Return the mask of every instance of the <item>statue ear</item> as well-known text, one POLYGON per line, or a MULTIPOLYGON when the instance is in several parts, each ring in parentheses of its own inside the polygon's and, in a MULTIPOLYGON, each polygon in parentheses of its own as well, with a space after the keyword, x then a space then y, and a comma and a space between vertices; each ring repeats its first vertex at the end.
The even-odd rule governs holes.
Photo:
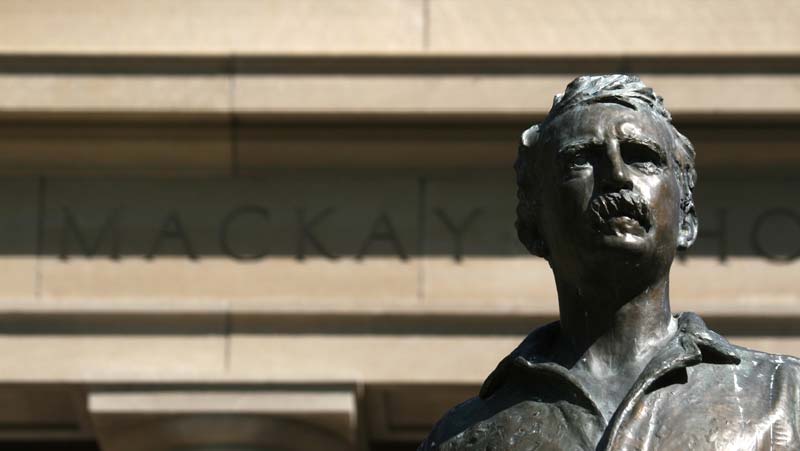
POLYGON ((677 248, 680 250, 686 250, 694 243, 698 232, 698 221, 693 204, 690 200, 688 205, 682 209, 680 228, 677 243, 677 248))
POLYGON ((521 136, 521 145, 525 147, 525 150, 530 150, 535 146, 537 141, 539 137, 539 124, 534 124, 523 132, 521 136))
POLYGON ((535 189, 531 179, 531 174, 536 163, 536 148, 540 133, 540 124, 534 124, 523 132, 518 150, 518 157, 514 166, 517 179, 517 220, 515 224, 520 240, 532 254, 546 258, 547 254, 547 249, 537 230, 537 210, 535 189))
POLYGON ((678 250, 686 250, 693 244, 697 236, 698 230, 698 219, 696 215, 692 194, 696 184, 697 178, 697 174, 694 165, 695 151, 693 146, 687 137, 682 134, 673 127, 677 152, 681 161, 679 169, 681 174, 677 176, 677 180, 680 185, 682 198, 680 204, 681 215, 677 245, 678 250))

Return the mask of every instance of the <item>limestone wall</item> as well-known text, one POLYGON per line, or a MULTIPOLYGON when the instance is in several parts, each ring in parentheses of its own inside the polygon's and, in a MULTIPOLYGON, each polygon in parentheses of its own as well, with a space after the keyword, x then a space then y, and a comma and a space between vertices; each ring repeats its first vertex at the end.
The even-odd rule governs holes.
POLYGON ((774 352, 800 354, 800 217, 799 190, 800 4, 789 0, 760 1, 580 2, 435 0, 81 1, 4 1, 0 5, 0 268, 5 276, 0 292, 0 400, 0 440, 97 440, 105 450, 228 443, 231 437, 246 437, 252 445, 287 446, 279 431, 306 438, 299 449, 366 449, 418 441, 445 409, 471 395, 492 368, 531 329, 557 317, 554 289, 546 262, 527 256, 515 237, 513 160, 520 131, 547 113, 553 95, 578 73, 637 72, 664 97, 678 127, 695 143, 699 176, 696 198, 702 229, 697 245, 673 267, 671 292, 674 310, 694 310, 735 343, 774 352), (180 433, 185 430, 203 431, 193 442, 180 433))

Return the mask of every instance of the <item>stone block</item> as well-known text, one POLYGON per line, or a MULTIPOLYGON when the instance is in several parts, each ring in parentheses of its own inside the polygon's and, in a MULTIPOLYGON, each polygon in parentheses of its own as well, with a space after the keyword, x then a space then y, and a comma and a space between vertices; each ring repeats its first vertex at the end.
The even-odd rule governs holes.
POLYGON ((89 115, 113 114, 166 115, 219 115, 228 113, 230 109, 230 81, 227 75, 143 74, 76 74, 72 73, 48 74, 33 73, 29 74, 0 74, 0 91, 7 93, 0 101, 0 114, 54 115, 67 113, 89 115))
POLYGON ((366 334, 338 333, 334 334, 310 333, 299 335, 253 333, 252 329, 241 330, 234 321, 230 346, 230 372, 241 379, 276 382, 291 381, 346 383, 357 381, 367 384, 391 384, 395 383, 418 384, 473 384, 482 382, 500 360, 517 345, 522 337, 495 335, 438 335, 434 329, 428 334, 366 334))
POLYGON ((639 2, 633 7, 623 0, 599 2, 584 0, 573 2, 552 2, 517 0, 490 3, 477 0, 430 0, 429 51, 436 54, 463 55, 621 56, 626 55, 678 55, 683 56, 775 54, 794 55, 800 48, 796 23, 800 15, 800 7, 790 0, 772 0, 756 4, 745 0, 716 0, 699 3, 689 0, 673 1, 667 7, 661 2, 651 0, 639 2))
POLYGON ((211 123, 200 127, 186 123, 152 122, 120 124, 115 122, 90 124, 75 122, 59 122, 42 124, 18 122, 10 122, 0 126, 0 175, 31 175, 128 177, 133 176, 228 176, 231 171, 229 130, 223 125, 211 123))
POLYGON ((193 336, 136 334, 126 335, 106 334, 102 335, 42 333, 34 334, 6 335, 0 342, 0 350, 6 357, 0 364, 0 380, 4 383, 42 383, 65 382, 77 383, 94 382, 128 382, 205 381, 222 376, 224 369, 224 340, 222 336, 205 335, 193 336))
POLYGON ((368 127, 359 127, 314 125, 310 127, 273 126, 251 123, 242 127, 239 134, 238 163, 242 175, 265 175, 277 169, 363 170, 376 173, 406 170, 397 174, 412 179, 436 170, 466 168, 508 168, 516 155, 518 127, 503 125, 486 126, 478 132, 474 127, 446 125, 408 126, 389 127, 376 125, 368 127))
POLYGON ((0 208, 3 212, 0 218, 0 273, 4 274, 0 298, 0 310, 16 305, 26 305, 34 301, 38 288, 36 255, 39 225, 37 221, 39 202, 39 181, 34 178, 5 178, 0 181, 0 208))
POLYGON ((375 176, 333 176, 321 173, 294 175, 284 173, 258 180, 210 180, 189 182, 160 180, 53 181, 49 183, 44 238, 45 256, 41 263, 42 303, 85 309, 184 311, 231 309, 314 309, 324 306, 415 305, 417 294, 418 266, 414 256, 417 244, 417 180, 375 176))
POLYGON ((153 55, 181 55, 280 54, 404 53, 422 50, 422 0, 381 0, 377 1, 347 0, 321 3, 313 0, 237 0, 222 2, 203 0, 185 4, 168 0, 158 0, 145 3, 129 0, 113 2, 94 0, 78 0, 67 5, 57 0, 33 3, 21 1, 4 2, 0 10, 0 52, 14 54, 153 55))

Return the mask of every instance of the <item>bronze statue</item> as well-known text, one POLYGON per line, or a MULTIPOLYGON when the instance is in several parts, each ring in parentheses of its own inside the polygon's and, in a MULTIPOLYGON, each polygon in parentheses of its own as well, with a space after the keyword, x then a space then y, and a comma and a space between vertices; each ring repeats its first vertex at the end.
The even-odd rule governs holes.
POLYGON ((420 450, 528 451, 535 450, 800 450, 800 360, 736 347, 711 330, 693 313, 671 314, 669 299, 669 271, 677 250, 691 246, 698 232, 692 193, 695 183, 694 150, 689 140, 675 129, 660 97, 633 75, 582 76, 569 84, 563 94, 557 96, 546 119, 523 133, 516 165, 518 190, 517 227, 519 238, 532 253, 546 258, 552 268, 558 293, 560 320, 533 331, 488 377, 477 396, 448 411, 421 446, 420 450))

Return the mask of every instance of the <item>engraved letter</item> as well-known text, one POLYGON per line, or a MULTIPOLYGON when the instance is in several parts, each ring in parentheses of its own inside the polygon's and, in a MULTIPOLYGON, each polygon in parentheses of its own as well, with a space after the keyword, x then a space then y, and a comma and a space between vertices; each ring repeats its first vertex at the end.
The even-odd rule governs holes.
POLYGON ((159 250, 164 239, 179 239, 184 247, 186 253, 190 259, 198 259, 187 234, 186 233, 179 215, 177 211, 171 210, 162 224, 161 228, 152 245, 150 251, 146 254, 146 258, 151 259, 156 255, 159 250))
POLYGON ((69 250, 70 236, 74 237, 82 253, 87 257, 92 257, 96 255, 107 235, 110 235, 111 241, 109 255, 112 259, 118 259, 120 252, 120 241, 119 224, 120 208, 115 209, 106 219, 96 236, 94 240, 90 242, 80 229, 78 222, 73 215, 69 208, 63 207, 63 223, 61 232, 60 253, 60 259, 69 259, 69 250))
POLYGON ((262 207, 253 205, 240 207, 232 211, 223 219, 220 231, 220 245, 223 251, 228 255, 238 260, 255 260, 260 259, 266 256, 268 252, 266 248, 259 251, 251 252, 238 252, 233 249, 229 240, 229 229, 232 223, 237 219, 245 215, 257 216, 262 218, 266 222, 269 218, 269 214, 268 210, 262 207))
POLYGON ((482 210, 479 208, 472 210, 461 223, 460 225, 456 225, 447 215, 445 211, 441 208, 435 208, 434 212, 452 235, 454 246, 453 258, 457 261, 461 261, 463 254, 463 235, 476 218, 482 214, 482 210))
POLYGON ((778 254, 770 253, 765 249, 761 240, 761 230, 768 220, 777 217, 783 217, 793 221, 800 227, 800 215, 790 210, 778 208, 767 211, 757 218, 751 232, 751 240, 753 247, 759 255, 763 256, 770 260, 788 262, 800 257, 800 247, 791 252, 787 252, 784 254, 778 254))
POLYGON ((296 258, 300 260, 304 259, 306 255, 306 241, 310 242, 319 253, 330 259, 334 259, 337 257, 327 250, 318 238, 313 232, 313 228, 334 212, 334 208, 330 207, 323 210, 309 220, 306 220, 304 208, 297 211, 298 225, 298 237, 296 258))
POLYGON ((386 213, 381 213, 373 224, 369 235, 361 247, 356 256, 357 259, 362 259, 367 252, 373 241, 387 241, 392 244, 400 258, 404 260, 408 258, 404 250, 401 242, 389 218, 386 213))

